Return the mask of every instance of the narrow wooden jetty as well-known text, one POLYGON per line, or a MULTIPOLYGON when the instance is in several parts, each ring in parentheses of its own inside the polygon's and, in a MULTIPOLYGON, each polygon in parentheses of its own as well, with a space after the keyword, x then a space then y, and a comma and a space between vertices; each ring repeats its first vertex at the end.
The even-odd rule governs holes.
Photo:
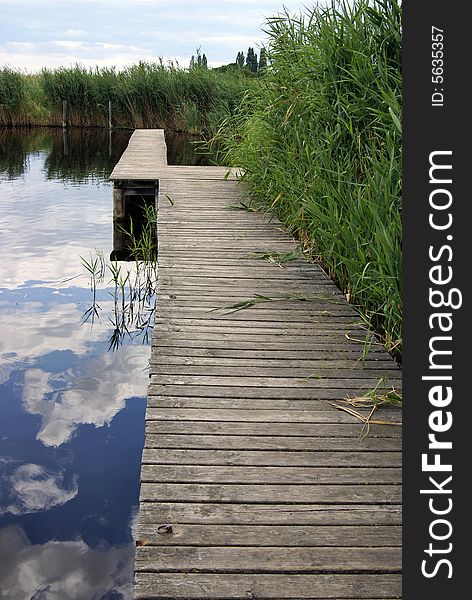
MULTIPOLYGON (((298 247, 276 219, 244 210, 245 190, 234 174, 220 167, 174 167, 152 164, 144 148, 157 139, 139 132, 131 139, 143 146, 136 164, 126 152, 112 178, 157 179, 159 277, 142 468, 135 573, 135 599, 392 599, 401 597, 401 427, 372 424, 369 432, 359 419, 338 406, 369 416, 370 410, 355 408, 345 401, 363 395, 383 382, 379 388, 401 385, 401 373, 388 355, 375 343, 362 361, 365 333, 354 310, 321 269, 299 257, 284 263, 282 256, 298 247)), ((377 410, 372 420, 399 422, 399 411, 392 408, 377 410)))

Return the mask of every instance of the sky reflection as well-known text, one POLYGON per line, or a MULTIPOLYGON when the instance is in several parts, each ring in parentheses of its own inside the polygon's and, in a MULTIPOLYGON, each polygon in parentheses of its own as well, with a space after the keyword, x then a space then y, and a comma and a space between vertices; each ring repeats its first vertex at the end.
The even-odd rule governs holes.
POLYGON ((106 177, 123 149, 123 139, 111 153, 108 136, 76 131, 67 142, 68 154, 64 157, 61 136, 46 131, 5 134, 0 131, 0 165, 2 249, 0 262, 0 597, 9 600, 31 599, 38 600, 113 600, 131 598, 134 549, 132 528, 138 504, 140 461, 144 437, 145 399, 150 351, 137 332, 123 339, 115 352, 108 352, 115 308, 106 279, 96 294, 100 309, 94 323, 82 321, 92 301, 90 281, 80 260, 99 249, 108 257, 112 242, 112 191, 106 177))
POLYGON ((92 550, 81 540, 62 542, 51 541, 44 544, 31 544, 21 527, 11 526, 0 531, 0 582, 2 582, 2 599, 7 600, 32 599, 37 600, 62 600, 66 599, 83 600, 114 600, 118 598, 131 598, 131 585, 134 554, 133 543, 105 550, 92 550))

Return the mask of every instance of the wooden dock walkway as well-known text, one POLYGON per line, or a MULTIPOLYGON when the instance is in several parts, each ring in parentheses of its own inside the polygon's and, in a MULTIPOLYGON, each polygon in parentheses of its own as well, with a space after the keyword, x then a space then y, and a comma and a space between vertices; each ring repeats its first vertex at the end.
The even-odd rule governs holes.
MULTIPOLYGON (((365 335, 354 310, 320 268, 299 258, 282 264, 262 258, 263 254, 288 253, 297 247, 278 222, 261 214, 236 209, 245 190, 233 175, 225 179, 226 168, 154 166, 146 173, 141 159, 135 173, 130 159, 125 174, 131 179, 159 179, 158 210, 159 277, 143 457, 135 571, 135 599, 392 599, 401 597, 401 427, 375 424, 364 440, 360 420, 332 405, 374 389, 384 377, 390 386, 401 386, 401 372, 379 345, 373 345, 365 361, 360 361, 365 335), (229 306, 253 298, 256 294, 272 299, 232 312, 229 306)), ((399 410, 381 408, 374 418, 399 421, 399 410)))

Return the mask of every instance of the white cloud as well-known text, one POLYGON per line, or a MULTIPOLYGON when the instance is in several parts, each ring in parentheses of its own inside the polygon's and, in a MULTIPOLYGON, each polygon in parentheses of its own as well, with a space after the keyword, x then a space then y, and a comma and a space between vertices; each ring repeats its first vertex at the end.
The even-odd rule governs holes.
POLYGON ((216 34, 199 38, 202 43, 212 43, 229 45, 235 47, 239 47, 241 46, 245 48, 251 46, 257 46, 262 44, 265 39, 261 37, 257 38, 245 35, 238 35, 234 34, 230 35, 221 35, 216 34))
POLYGON ((127 600, 132 599, 132 584, 134 557, 134 543, 104 551, 92 550, 82 540, 70 541, 50 541, 44 544, 30 544, 23 530, 19 527, 11 526, 0 531, 0 576, 3 600, 15 600, 30 598, 47 598, 47 600, 63 600, 68 597, 77 600, 89 600, 93 598, 101 598, 108 592, 114 592, 113 597, 121 597, 127 600))
POLYGON ((304 2, 293 0, 261 0, 256 3, 252 0, 232 0, 217 4, 213 2, 180 0, 171 3, 154 0, 76 0, 73 4, 49 0, 39 3, 28 0, 4 1, 8 20, 5 20, 9 41, 37 43, 37 48, 14 48, 0 42, 0 60, 15 67, 36 71, 45 66, 52 68, 71 65, 78 62, 87 66, 115 66, 119 69, 141 60, 154 62, 160 56, 186 66, 200 44, 211 64, 223 64, 233 61, 238 51, 257 44, 266 37, 261 29, 267 18, 283 11, 285 6, 291 12, 304 11, 304 2), (59 31, 63 32, 54 44, 48 43, 59 31), (79 46, 79 39, 85 43, 79 46))
POLYGON ((6 42, 6 45, 12 48, 17 51, 21 51, 34 49, 36 45, 30 42, 21 42, 9 41, 11 42, 6 42))
POLYGON ((102 48, 106 49, 117 50, 128 50, 137 51, 141 50, 138 47, 134 46, 128 46, 121 44, 115 44, 109 43, 97 42, 95 45, 102 48))
POLYGON ((68 29, 63 32, 63 35, 68 36, 80 36, 85 35, 86 32, 84 30, 78 29, 68 29))
POLYGON ((41 307, 36 303, 23 303, 21 309, 16 315, 15 327, 11 327, 12 319, 12 314, 0 314, 0 329, 3 333, 0 337, 0 355, 2 366, 0 373, 0 380, 5 381, 17 363, 31 364, 39 357, 54 351, 70 350, 77 355, 83 355, 88 352, 92 344, 106 339, 109 333, 109 327, 105 322, 103 326, 98 322, 92 329, 86 325, 81 325, 82 312, 76 304, 59 303, 50 310, 45 312, 37 311, 41 307))
POLYGON ((9 476, 3 477, 2 486, 8 493, 10 497, 6 506, 0 507, 2 513, 8 513, 16 515, 21 515, 48 510, 53 507, 63 505, 74 498, 78 493, 78 486, 76 477, 69 486, 65 486, 63 471, 52 472, 36 464, 24 464, 15 469, 9 476))
POLYGON ((36 438, 48 446, 59 446, 68 440, 80 424, 92 424, 96 427, 101 427, 110 423, 116 414, 125 407, 126 401, 129 397, 145 395, 148 379, 147 366, 149 351, 148 346, 122 346, 117 352, 89 358, 83 356, 79 368, 69 370, 60 374, 49 374, 35 368, 26 370, 23 392, 24 409, 29 413, 41 415, 41 426, 36 438), (50 382, 59 378, 63 383, 61 389, 56 391, 50 382))
POLYGON ((83 47, 83 42, 79 41, 65 40, 56 40, 49 42, 53 45, 69 49, 77 49, 83 47))

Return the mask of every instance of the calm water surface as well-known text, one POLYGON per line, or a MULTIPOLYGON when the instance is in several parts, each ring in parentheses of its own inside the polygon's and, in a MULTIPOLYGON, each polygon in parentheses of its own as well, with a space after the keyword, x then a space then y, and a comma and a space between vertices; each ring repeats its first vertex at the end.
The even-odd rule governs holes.
MULTIPOLYGON (((108 270, 98 286, 94 304, 90 278, 80 258, 109 257, 112 241, 112 192, 107 177, 128 143, 129 132, 82 131, 22 131, 0 131, 0 511, 0 598, 7 600, 110 600, 131 598, 134 553, 133 530, 138 505, 140 461, 144 438, 145 395, 148 378, 149 349, 145 327, 138 327, 135 320, 117 337, 117 309, 108 270)), ((169 162, 203 162, 183 140, 169 140, 169 162)), ((121 263, 124 271, 131 263, 121 263)))

